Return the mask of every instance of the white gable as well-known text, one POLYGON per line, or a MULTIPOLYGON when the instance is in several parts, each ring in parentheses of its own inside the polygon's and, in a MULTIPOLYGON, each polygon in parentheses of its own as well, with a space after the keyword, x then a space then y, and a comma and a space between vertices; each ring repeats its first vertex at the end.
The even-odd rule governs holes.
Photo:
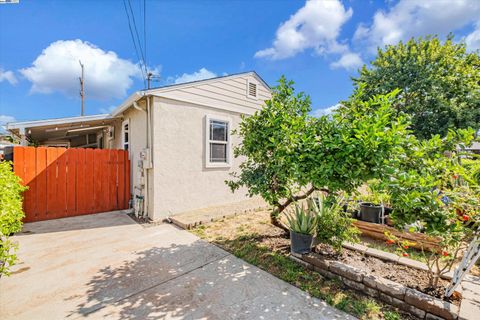
POLYGON ((156 96, 173 100, 184 101, 195 104, 232 111, 245 114, 252 114, 264 106, 264 101, 270 99, 271 94, 270 89, 262 79, 253 72, 216 78, 156 89, 150 91, 150 93, 156 96))

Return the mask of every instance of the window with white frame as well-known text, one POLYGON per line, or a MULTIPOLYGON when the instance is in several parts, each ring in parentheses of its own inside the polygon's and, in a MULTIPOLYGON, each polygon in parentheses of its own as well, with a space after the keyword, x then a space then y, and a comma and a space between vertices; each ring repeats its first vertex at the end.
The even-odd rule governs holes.
POLYGON ((230 162, 230 136, 229 132, 230 128, 230 120, 216 117, 206 116, 206 126, 207 130, 206 137, 206 162, 207 166, 211 167, 220 166, 229 166, 230 162))
POLYGON ((124 150, 129 150, 129 140, 130 142, 129 133, 129 129, 130 129, 128 120, 126 120, 122 122, 122 146, 124 150))

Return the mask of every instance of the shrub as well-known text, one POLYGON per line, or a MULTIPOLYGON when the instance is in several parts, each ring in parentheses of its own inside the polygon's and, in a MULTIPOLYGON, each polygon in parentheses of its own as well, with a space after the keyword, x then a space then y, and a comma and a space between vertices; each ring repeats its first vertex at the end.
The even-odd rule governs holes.
POLYGON ((404 148, 403 156, 392 161, 391 173, 385 181, 390 194, 393 208, 392 219, 397 227, 403 229, 410 224, 410 231, 421 231, 430 236, 438 238, 441 252, 425 253, 430 273, 430 285, 436 287, 441 275, 449 271, 465 244, 470 240, 480 221, 480 188, 473 182, 472 174, 462 164, 462 149, 469 145, 473 136, 473 130, 460 130, 456 132, 450 131, 444 139, 437 135, 428 140, 419 141, 413 137, 407 142, 404 148))
POLYGON ((317 198, 318 202, 311 199, 308 200, 309 210, 317 216, 316 240, 320 242, 332 246, 337 251, 342 250, 342 244, 346 241, 353 242, 357 242, 359 231, 352 223, 355 220, 351 218, 350 213, 343 211, 343 200, 339 198, 328 199, 321 195, 317 198))
POLYGON ((9 238, 10 235, 21 230, 22 224, 22 219, 24 215, 22 208, 22 192, 27 189, 20 183, 20 178, 16 176, 12 170, 12 166, 10 162, 0 162, 0 276, 9 274, 9 268, 14 264, 16 259, 15 252, 16 246, 9 238))

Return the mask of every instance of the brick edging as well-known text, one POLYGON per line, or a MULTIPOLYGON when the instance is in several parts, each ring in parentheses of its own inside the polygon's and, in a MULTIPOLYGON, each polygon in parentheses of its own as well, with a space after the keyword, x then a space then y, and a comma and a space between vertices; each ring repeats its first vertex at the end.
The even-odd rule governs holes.
POLYGON ((318 272, 328 278, 339 278, 347 286, 399 308, 412 314, 421 319, 435 319, 435 317, 439 317, 450 320, 458 319, 460 307, 450 303, 415 290, 393 281, 377 276, 370 274, 365 271, 335 260, 329 260, 315 253, 312 253, 300 255, 293 253, 289 256, 294 260, 300 263, 309 269, 318 272))

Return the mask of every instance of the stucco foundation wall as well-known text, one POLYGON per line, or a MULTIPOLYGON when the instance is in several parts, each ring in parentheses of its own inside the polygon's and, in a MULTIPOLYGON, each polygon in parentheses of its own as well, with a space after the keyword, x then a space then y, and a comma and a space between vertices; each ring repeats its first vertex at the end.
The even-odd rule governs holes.
MULTIPOLYGON (((155 134, 153 146, 154 170, 155 219, 162 219, 168 216, 178 213, 196 209, 232 203, 246 200, 246 190, 240 190, 232 193, 224 181, 231 178, 228 172, 237 171, 242 159, 232 159, 232 167, 224 168, 206 168, 205 161, 206 144, 205 139, 205 119, 206 115, 226 117, 231 119, 232 129, 237 128, 241 120, 240 114, 179 101, 156 97, 153 110, 154 134, 155 134)), ((239 137, 232 135, 232 147, 239 143, 239 137)))

